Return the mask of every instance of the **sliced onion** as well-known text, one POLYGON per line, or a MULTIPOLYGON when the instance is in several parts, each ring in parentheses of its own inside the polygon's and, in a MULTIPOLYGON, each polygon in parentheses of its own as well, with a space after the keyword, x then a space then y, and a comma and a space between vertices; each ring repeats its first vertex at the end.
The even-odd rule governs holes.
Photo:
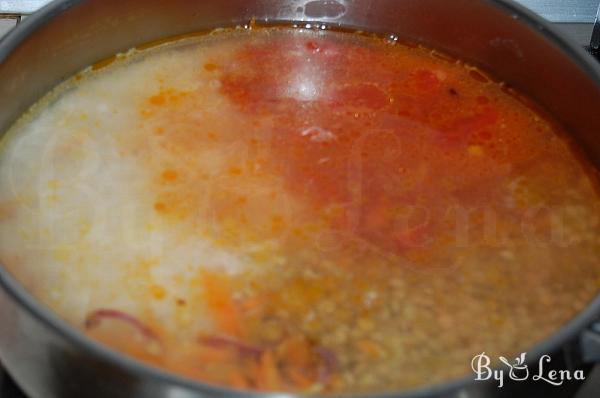
POLYGON ((154 331, 135 317, 119 310, 107 309, 98 309, 88 315, 84 324, 87 330, 97 327, 103 320, 107 319, 116 320, 128 324, 138 331, 144 337, 152 340, 159 341, 158 337, 154 331))
POLYGON ((324 385, 328 383, 333 375, 338 369, 338 362, 337 357, 333 351, 323 347, 319 347, 315 349, 317 354, 321 357, 322 361, 322 366, 319 367, 319 382, 324 385))

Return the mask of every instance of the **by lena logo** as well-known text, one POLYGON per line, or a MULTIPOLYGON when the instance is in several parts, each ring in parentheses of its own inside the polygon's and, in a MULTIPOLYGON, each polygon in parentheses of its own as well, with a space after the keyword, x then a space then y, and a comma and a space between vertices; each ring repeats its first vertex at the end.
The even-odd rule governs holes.
POLYGON ((509 379, 517 381, 523 381, 529 379, 529 371, 528 367, 525 362, 526 353, 522 353, 519 357, 515 358, 515 363, 511 364, 505 357, 501 356, 499 358, 501 362, 508 366, 509 370, 509 379))
POLYGON ((585 376, 583 370, 577 370, 576 371, 547 369, 552 359, 549 355, 543 355, 538 362, 536 372, 531 372, 526 362, 526 352, 517 357, 512 362, 502 356, 498 358, 505 368, 492 369, 490 357, 484 352, 475 356, 471 363, 472 369, 476 376, 475 381, 483 381, 492 379, 498 381, 498 388, 502 388, 505 383, 505 378, 515 381, 524 381, 530 379, 534 381, 545 382, 555 386, 561 386, 565 381, 576 380, 585 381, 585 376))

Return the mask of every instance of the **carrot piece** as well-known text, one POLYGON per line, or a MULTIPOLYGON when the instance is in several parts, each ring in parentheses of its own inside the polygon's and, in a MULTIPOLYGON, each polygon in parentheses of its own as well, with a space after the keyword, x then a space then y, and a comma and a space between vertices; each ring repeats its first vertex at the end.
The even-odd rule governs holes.
POLYGON ((307 368, 311 366, 313 354, 310 346, 306 339, 300 336, 291 337, 284 341, 280 346, 287 364, 299 368, 307 368))
POLYGON ((293 385, 293 390, 304 390, 310 388, 315 382, 301 370, 295 367, 290 367, 292 368, 287 369, 286 373, 289 379, 293 385))
POLYGON ((381 356, 381 347, 376 343, 370 340, 366 339, 362 339, 357 342, 357 345, 360 351, 361 351, 368 356, 377 358, 381 356))
POLYGON ((272 391, 281 389, 282 385, 281 375, 280 375, 274 355, 271 351, 265 351, 261 357, 259 362, 259 366, 257 376, 257 387, 261 390, 268 390, 272 391))
POLYGON ((207 271, 203 271, 201 276, 203 281, 204 289, 204 299, 218 329, 222 332, 235 337, 241 337, 242 331, 239 312, 232 298, 232 293, 233 289, 230 280, 225 276, 207 271))
POLYGON ((257 296, 254 296, 247 299, 242 302, 240 306, 242 310, 246 313, 254 312, 259 310, 268 301, 268 297, 265 295, 261 295, 257 296))
POLYGON ((235 388, 240 389, 248 389, 250 386, 247 379, 246 378, 242 372, 236 371, 231 371, 229 375, 229 385, 235 388))
POLYGON ((235 362, 237 359, 237 355, 231 350, 226 350, 214 348, 205 348, 198 354, 198 358, 201 362, 206 363, 226 363, 235 362))

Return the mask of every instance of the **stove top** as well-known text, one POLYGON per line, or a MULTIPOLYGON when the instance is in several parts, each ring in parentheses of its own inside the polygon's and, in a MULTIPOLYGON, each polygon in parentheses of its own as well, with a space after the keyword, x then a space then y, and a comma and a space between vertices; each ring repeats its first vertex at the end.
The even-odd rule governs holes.
MULTIPOLYGON (((517 1, 550 21, 583 46, 589 46, 600 0, 515 0, 517 1)), ((50 0, 0 0, 0 38, 27 16, 50 2, 50 0)), ((573 395, 566 395, 558 389, 555 395, 545 395, 546 398, 600 398, 600 364, 586 377, 586 383, 573 395)), ((3 370, 0 363, 0 398, 28 398, 3 370)))

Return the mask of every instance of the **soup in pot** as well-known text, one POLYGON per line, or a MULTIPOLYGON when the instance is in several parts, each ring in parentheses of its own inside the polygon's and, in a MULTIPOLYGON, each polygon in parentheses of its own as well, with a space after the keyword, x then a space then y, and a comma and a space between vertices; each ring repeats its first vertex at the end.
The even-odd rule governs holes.
POLYGON ((127 53, 103 68, 93 67, 68 80, 34 106, 5 136, 0 159, 0 261, 34 296, 92 338, 147 363, 208 383, 241 389, 314 393, 371 393, 414 388, 469 375, 472 357, 484 351, 493 357, 519 354, 546 338, 586 306, 600 289, 600 202, 597 179, 569 141, 566 133, 534 104, 479 69, 434 50, 357 34, 280 27, 221 30, 127 53))

